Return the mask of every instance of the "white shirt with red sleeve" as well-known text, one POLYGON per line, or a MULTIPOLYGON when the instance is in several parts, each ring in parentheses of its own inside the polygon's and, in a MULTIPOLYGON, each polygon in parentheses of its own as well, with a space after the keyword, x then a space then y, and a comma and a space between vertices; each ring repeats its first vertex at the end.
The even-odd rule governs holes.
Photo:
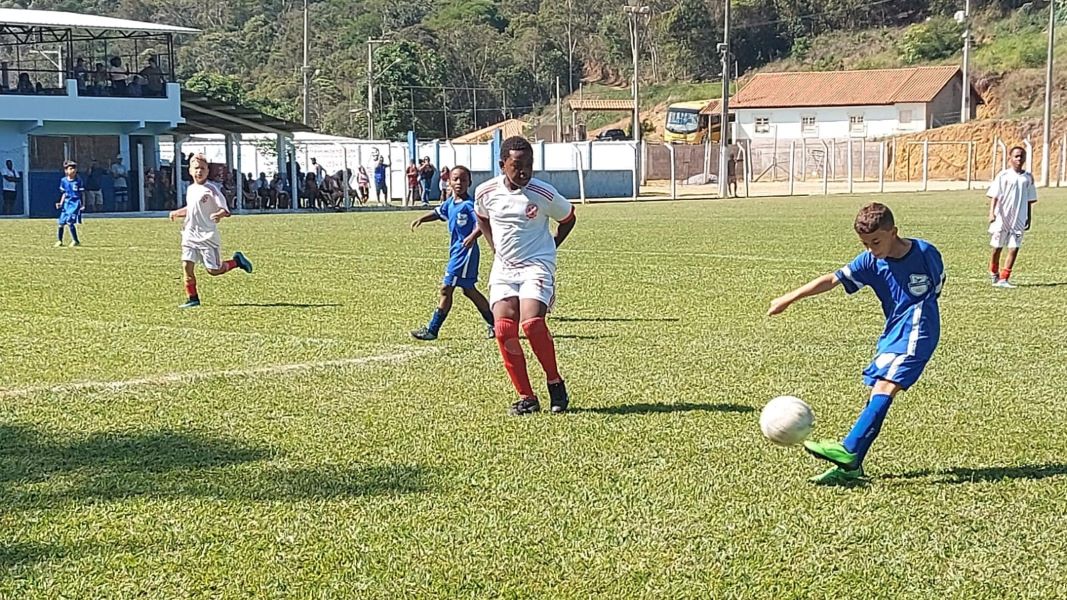
POLYGON ((556 248, 554 238, 550 230, 550 219, 564 224, 574 218, 574 209, 571 203, 550 184, 534 178, 522 189, 512 191, 505 185, 505 175, 500 175, 478 186, 475 192, 475 212, 480 216, 489 219, 496 253, 494 263, 504 268, 517 269, 537 265, 554 272, 556 264, 556 248))

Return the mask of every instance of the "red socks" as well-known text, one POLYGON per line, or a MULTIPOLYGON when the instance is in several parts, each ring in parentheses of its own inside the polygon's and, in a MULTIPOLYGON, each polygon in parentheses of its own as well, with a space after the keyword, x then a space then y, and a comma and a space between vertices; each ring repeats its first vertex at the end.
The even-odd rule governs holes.
POLYGON ((518 338, 518 324, 512 319, 497 319, 495 323, 495 333, 505 368, 517 393, 524 398, 531 398, 535 396, 533 392, 528 373, 524 354, 518 338))
POLYGON ((195 280, 187 280, 185 283, 185 288, 188 298, 198 298, 197 289, 195 280))
POLYGON ((229 260, 223 262, 223 272, 225 273, 237 268, 237 260, 229 260))
POLYGON ((999 271, 999 260, 991 259, 989 270, 990 273, 997 274, 999 271))
POLYGON ((1002 268, 1000 271, 999 279, 1006 281, 1010 278, 1011 274, 1011 269, 1006 268, 1002 268))
POLYGON ((522 328, 534 353, 538 359, 545 373, 549 383, 556 383, 562 380, 558 371, 557 360, 553 339, 543 317, 536 317, 522 322, 522 328))

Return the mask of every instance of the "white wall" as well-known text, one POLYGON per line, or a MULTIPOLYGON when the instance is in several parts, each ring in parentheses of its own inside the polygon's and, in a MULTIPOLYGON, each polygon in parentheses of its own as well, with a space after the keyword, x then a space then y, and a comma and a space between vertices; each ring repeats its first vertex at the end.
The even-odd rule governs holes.
POLYGON ((873 138, 890 136, 905 132, 920 131, 926 128, 926 116, 925 103, 884 106, 831 107, 815 108, 736 109, 739 139, 789 139, 812 138, 841 139, 850 137, 873 138), (761 133, 755 132, 755 119, 767 116, 770 120, 770 132, 761 133), (862 132, 850 132, 850 116, 864 116, 864 127, 862 132), (801 123, 802 117, 815 116, 815 132, 803 132, 801 123), (905 125, 899 121, 902 111, 912 111, 911 122, 905 125))
POLYGON ((161 124, 163 132, 173 124, 182 123, 180 101, 180 85, 171 83, 167 85, 167 98, 81 97, 77 95, 75 80, 68 80, 68 95, 26 95, 8 94, 0 95, 0 118, 12 121, 37 121, 121 123, 141 122, 161 124))

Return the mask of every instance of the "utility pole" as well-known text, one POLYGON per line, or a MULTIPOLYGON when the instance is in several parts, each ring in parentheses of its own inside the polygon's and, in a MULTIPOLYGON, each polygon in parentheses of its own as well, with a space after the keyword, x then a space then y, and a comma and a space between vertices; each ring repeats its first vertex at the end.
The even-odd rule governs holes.
POLYGON ((971 33, 970 26, 971 26, 970 15, 971 0, 966 0, 964 11, 958 11, 955 15, 955 20, 964 25, 963 42, 962 75, 963 85, 962 89, 961 112, 960 123, 966 123, 970 118, 970 108, 971 102, 970 93, 970 70, 969 66, 970 60, 971 33))
POLYGON ((1055 32, 1055 14, 1056 0, 1049 1, 1049 22, 1046 76, 1042 150, 1041 187, 1048 187, 1050 180, 1050 148, 1053 68, 1055 32))
POLYGON ((560 77, 557 75, 556 80, 556 142, 563 142, 562 129, 562 108, 560 90, 560 77))
POLYGON ((724 0, 724 33, 723 42, 717 46, 722 59, 722 94, 720 124, 720 149, 718 178, 719 188, 719 194, 721 198, 727 198, 729 191, 727 174, 728 172, 729 148, 728 149, 729 129, 730 64, 731 60, 730 45, 730 27, 731 21, 730 0, 724 0))
POLYGON ((640 0, 632 0, 632 3, 623 7, 624 13, 628 14, 630 27, 633 77, 632 79, 633 113, 632 137, 635 142, 641 141, 641 128, 639 102, 639 61, 640 53, 639 18, 649 15, 651 11, 650 7, 642 5, 640 0))
POLYGON ((303 86, 302 91, 303 113, 303 124, 308 125, 310 121, 309 88, 310 75, 309 56, 309 0, 304 0, 303 41, 303 59, 302 72, 303 86))
POLYGON ((383 39, 371 38, 367 40, 368 57, 367 62, 367 99, 368 103, 367 108, 367 139, 374 139, 374 69, 373 56, 375 44, 385 44, 388 40, 383 39))

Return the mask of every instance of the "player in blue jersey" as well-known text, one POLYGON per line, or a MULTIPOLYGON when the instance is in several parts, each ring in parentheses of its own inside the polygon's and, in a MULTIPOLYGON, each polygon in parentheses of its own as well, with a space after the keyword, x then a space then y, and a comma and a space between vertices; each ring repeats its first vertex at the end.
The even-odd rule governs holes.
POLYGON ((69 227, 72 240, 70 246, 80 246, 80 242, 75 225, 80 223, 86 194, 84 183, 78 175, 76 162, 67 160, 64 164, 65 176, 60 180, 59 189, 61 196, 55 207, 59 210, 57 240, 54 245, 59 248, 63 245, 64 227, 69 227))
POLYGON ((856 218, 854 228, 867 250, 836 272, 822 276, 772 302, 768 314, 779 314, 798 300, 826 292, 840 285, 851 295, 869 285, 880 301, 886 320, 885 328, 878 340, 874 359, 863 373, 864 384, 873 389, 869 401, 844 441, 805 441, 805 449, 813 456, 834 463, 835 467, 812 479, 814 483, 828 485, 846 484, 864 477, 863 461, 880 430, 895 395, 915 384, 935 351, 940 335, 939 296, 945 280, 945 272, 940 252, 927 240, 900 238, 891 210, 883 204, 871 203, 862 208, 856 218))
POLYGON ((457 166, 450 171, 450 183, 452 197, 433 210, 412 222, 411 227, 413 231, 422 224, 437 220, 446 222, 450 236, 450 256, 440 291, 440 301, 427 326, 411 332, 412 337, 422 340, 435 340, 452 307, 455 287, 461 288, 465 296, 473 302, 487 324, 487 337, 492 340, 495 336, 493 325, 494 318, 487 299, 475 286, 478 277, 479 251, 477 240, 480 235, 473 200, 468 193, 471 182, 470 170, 463 166, 457 166))

